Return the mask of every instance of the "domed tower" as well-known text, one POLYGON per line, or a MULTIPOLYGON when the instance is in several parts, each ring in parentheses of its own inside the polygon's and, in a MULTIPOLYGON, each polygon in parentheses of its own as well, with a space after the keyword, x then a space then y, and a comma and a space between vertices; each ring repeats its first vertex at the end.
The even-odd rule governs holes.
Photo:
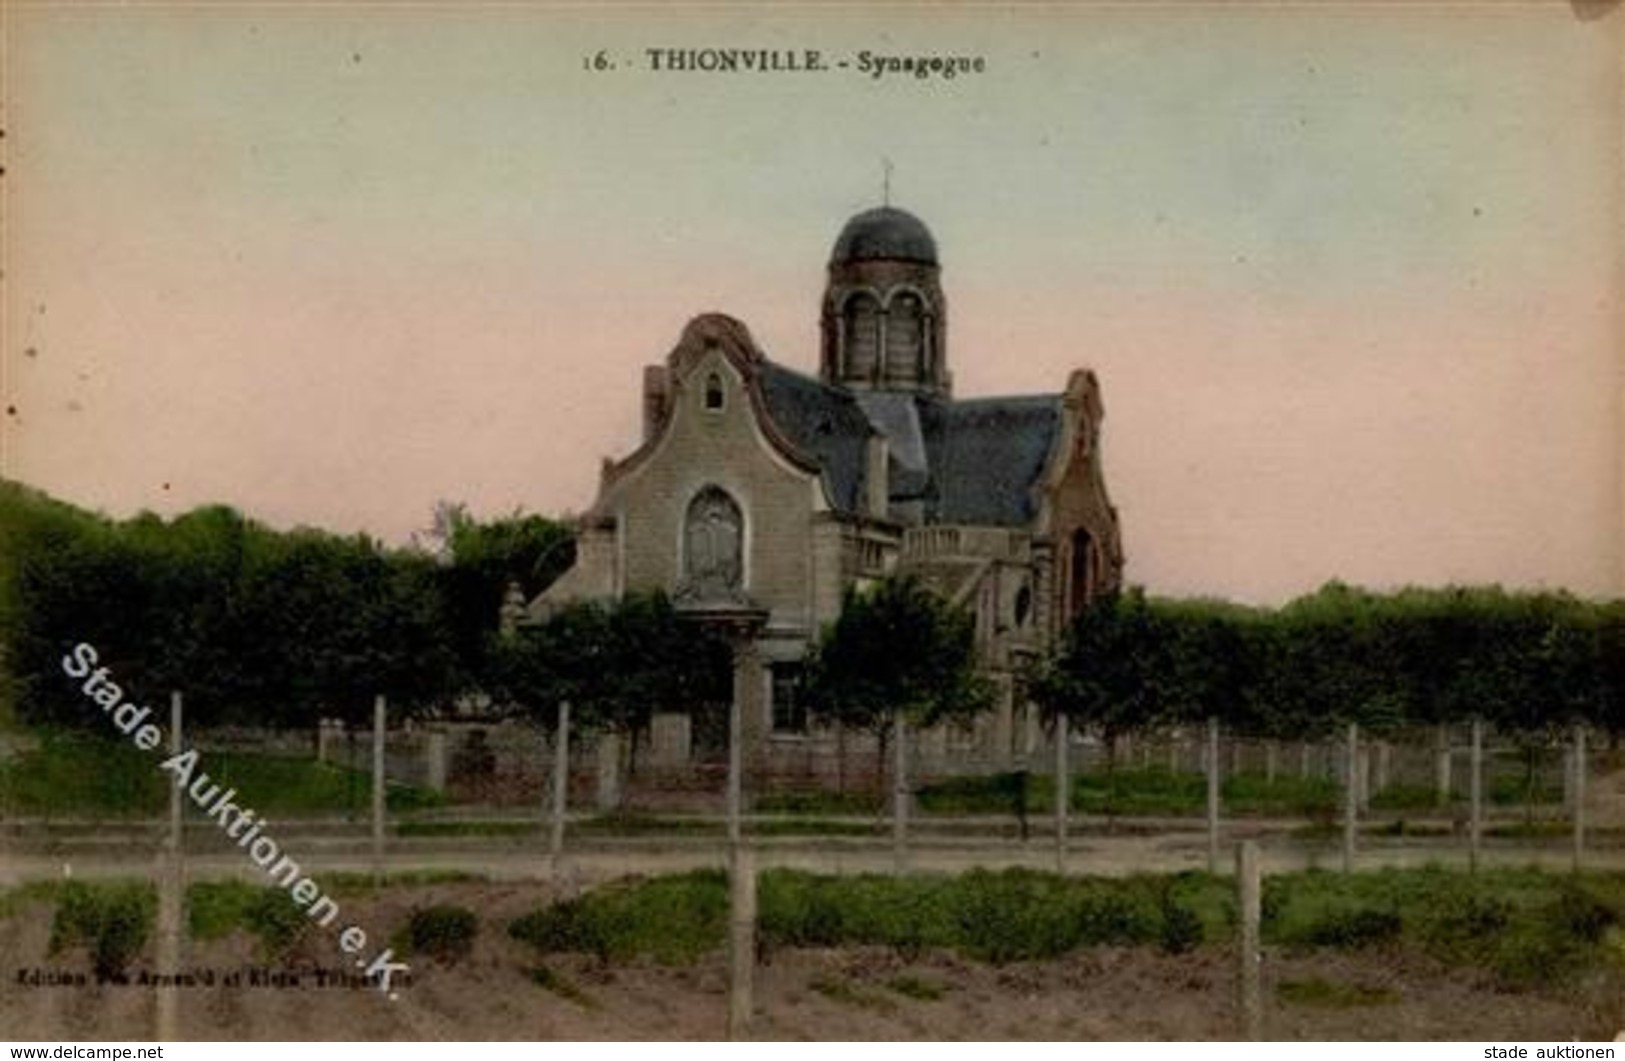
POLYGON ((828 268, 828 281, 822 309, 822 374, 824 381, 858 390, 877 390, 949 396, 952 383, 946 360, 946 304, 939 282, 940 270, 935 240, 923 222, 908 212, 888 205, 861 212, 846 223, 835 243, 828 268))

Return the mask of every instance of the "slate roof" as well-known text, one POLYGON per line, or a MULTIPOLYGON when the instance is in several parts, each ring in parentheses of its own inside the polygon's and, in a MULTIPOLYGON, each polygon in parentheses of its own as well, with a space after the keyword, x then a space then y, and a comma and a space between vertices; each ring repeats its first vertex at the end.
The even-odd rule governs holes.
POLYGON ((870 392, 859 395, 765 360, 760 365, 761 386, 769 415, 791 443, 820 464, 833 502, 842 512, 860 512, 865 489, 867 438, 877 432, 888 438, 890 493, 893 501, 922 500, 925 523, 1025 527, 1037 516, 1034 492, 1062 422, 1062 398, 1060 394, 951 401, 905 393, 870 392))
POLYGON ((828 386, 818 380, 764 359, 760 364, 759 380, 768 411, 776 426, 796 448, 819 463, 832 501, 843 512, 857 512, 862 506, 867 463, 867 439, 874 430, 848 390, 828 386))
POLYGON ((1014 526, 1029 525, 1038 512, 1034 492, 1061 424, 1062 396, 1057 394, 958 401, 921 401, 921 408, 932 478, 926 513, 927 523, 1014 526))

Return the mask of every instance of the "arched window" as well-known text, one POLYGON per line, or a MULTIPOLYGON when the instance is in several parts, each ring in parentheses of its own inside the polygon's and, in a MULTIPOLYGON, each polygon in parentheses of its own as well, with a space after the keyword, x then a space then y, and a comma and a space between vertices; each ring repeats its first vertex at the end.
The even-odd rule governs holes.
POLYGON ((1078 528, 1071 536, 1069 554, 1070 575, 1069 592, 1069 614, 1075 617, 1085 609, 1092 599, 1095 591, 1094 550, 1092 538, 1086 529, 1078 528))
POLYGON ((1026 627, 1031 617, 1032 611, 1032 592, 1029 586, 1023 585, 1018 589, 1014 599, 1013 610, 1015 623, 1018 628, 1026 627))
POLYGON ((721 411, 724 406, 724 391, 722 381, 718 373, 712 372, 706 378, 704 393, 704 406, 707 411, 721 411))
POLYGON ((734 595, 742 588, 744 523, 740 508, 725 491, 713 485, 705 487, 691 501, 685 514, 684 533, 684 587, 687 592, 703 597, 720 597, 734 595))
POLYGON ((880 305, 871 294, 859 292, 847 300, 843 312, 846 344, 843 371, 843 378, 865 380, 872 379, 875 374, 880 354, 880 305))
POLYGON ((892 300, 887 320, 886 347, 884 373, 888 382, 905 384, 918 382, 923 374, 924 336, 924 314, 921 299, 912 293, 903 293, 892 300))

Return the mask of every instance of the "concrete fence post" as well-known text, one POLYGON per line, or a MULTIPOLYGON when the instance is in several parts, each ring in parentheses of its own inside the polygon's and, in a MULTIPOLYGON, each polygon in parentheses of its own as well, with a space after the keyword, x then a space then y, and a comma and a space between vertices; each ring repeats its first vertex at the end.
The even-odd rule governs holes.
POLYGON ((1483 821, 1483 723, 1481 718, 1475 716, 1471 723, 1469 795, 1469 870, 1476 870, 1480 861, 1483 821))
POLYGON ((448 779, 448 732, 442 724, 433 724, 425 729, 423 750, 424 756, 425 783, 428 788, 442 793, 446 788, 448 779))
POLYGON ((1436 729, 1435 744, 1435 804, 1443 808, 1451 802, 1453 785, 1452 770, 1452 747, 1451 726, 1442 722, 1436 729))
POLYGON ((1244 841, 1238 845, 1236 857, 1238 897, 1240 920, 1238 939, 1238 1003, 1242 1040, 1256 1041, 1263 1037, 1261 955, 1261 874, 1258 848, 1254 841, 1244 841))
POLYGON ((1358 810, 1363 814, 1369 812, 1373 758, 1373 745, 1368 742, 1361 747, 1356 760, 1358 804, 1358 810))
MULTIPOLYGON (((175 976, 182 970, 185 923, 185 889, 182 785, 170 785, 166 835, 158 868, 157 968, 160 975, 175 976)), ((157 987, 154 994, 155 1038, 160 1041, 175 1041, 178 1037, 179 986, 171 984, 157 987)), ((183 750, 183 699, 179 690, 170 693, 170 755, 180 755, 183 750)))
POLYGON ((385 775, 386 771, 385 742, 387 722, 385 696, 379 695, 375 697, 373 719, 372 770, 372 865, 374 878, 381 881, 384 873, 386 800, 385 775))
POLYGON ((736 688, 729 705, 728 728, 728 769, 726 786, 726 806, 728 839, 731 847, 737 847, 742 840, 743 737, 743 722, 738 683, 736 675, 736 688))
POLYGON ((1358 724, 1350 722, 1347 727, 1344 781, 1343 872, 1353 871, 1356 850, 1361 769, 1359 751, 1358 724))
POLYGON ((753 850, 747 845, 736 843, 730 847, 729 953, 730 957, 727 1029, 728 1038, 731 1042, 750 1038, 754 1006, 753 998, 757 909, 757 880, 753 850))
POLYGON ((617 732, 606 730, 599 732, 595 751, 596 769, 596 809, 602 813, 612 813, 620 808, 621 802, 621 739, 617 732))
POLYGON ((1068 822, 1071 787, 1069 765, 1069 733, 1068 716, 1064 710, 1056 714, 1055 733, 1054 806, 1055 812, 1056 872, 1065 875, 1068 843, 1068 822))
POLYGON ((570 703, 561 700, 557 707, 556 729, 554 736, 553 759, 551 782, 549 855, 552 874, 556 879, 562 870, 568 798, 570 725, 570 703))
POLYGON ((1218 716, 1210 716, 1207 723, 1207 754, 1206 759, 1207 779, 1208 869, 1210 873, 1217 872, 1219 856, 1220 775, 1219 739, 1220 725, 1218 716))
POLYGON ((1573 837, 1573 867, 1577 872, 1582 868, 1584 857, 1586 822, 1587 752, 1587 733, 1584 724, 1576 724, 1573 729, 1572 742, 1572 780, 1573 796, 1572 815, 1573 837))
POLYGON ((317 730, 317 747, 316 752, 318 762, 325 763, 331 760, 333 753, 333 742, 336 737, 342 734, 343 723, 335 719, 323 718, 318 721, 317 730))
POLYGON ((893 714, 893 751, 894 759, 893 816, 893 853, 894 871, 902 873, 906 866, 907 830, 909 794, 907 771, 907 726, 903 711, 897 708, 893 714))

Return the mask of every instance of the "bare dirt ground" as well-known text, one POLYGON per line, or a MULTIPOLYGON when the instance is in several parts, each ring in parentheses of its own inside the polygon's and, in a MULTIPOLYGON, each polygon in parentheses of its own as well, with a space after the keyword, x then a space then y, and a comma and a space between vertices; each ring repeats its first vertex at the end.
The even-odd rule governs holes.
MULTIPOLYGON (((181 989, 180 1034, 183 1039, 714 1039, 723 1036, 727 974, 721 953, 690 967, 602 966, 589 958, 548 957, 551 986, 542 986, 528 973, 541 963, 536 953, 506 936, 507 923, 553 897, 546 881, 392 888, 378 897, 346 901, 346 918, 388 936, 416 906, 452 901, 479 911, 482 927, 472 956, 456 964, 416 963, 413 980, 393 1002, 369 987, 319 986, 313 970, 341 965, 331 937, 314 931, 286 958, 267 961, 245 935, 193 947, 186 964, 215 974, 216 985, 181 989), (298 984, 249 983, 254 970, 298 974, 298 984), (231 988, 219 981, 235 972, 246 982, 231 988)), ((850 948, 769 953, 758 971, 755 1034, 766 1039, 1222 1039, 1235 1037, 1233 958, 1221 947, 1173 958, 1148 949, 1096 949, 1051 962, 989 966, 938 953, 907 960, 881 948, 850 948)), ((1268 1037, 1291 1039, 1612 1039, 1622 1003, 1600 985, 1562 993, 1501 993, 1482 980, 1390 954, 1292 956, 1272 953, 1266 959, 1268 1037)), ((48 908, 39 905, 0 921, 0 1035, 38 1040, 149 1039, 153 1033, 153 991, 141 986, 97 986, 83 951, 50 956, 48 908), (18 974, 32 970, 82 974, 86 986, 27 986, 18 974)))

